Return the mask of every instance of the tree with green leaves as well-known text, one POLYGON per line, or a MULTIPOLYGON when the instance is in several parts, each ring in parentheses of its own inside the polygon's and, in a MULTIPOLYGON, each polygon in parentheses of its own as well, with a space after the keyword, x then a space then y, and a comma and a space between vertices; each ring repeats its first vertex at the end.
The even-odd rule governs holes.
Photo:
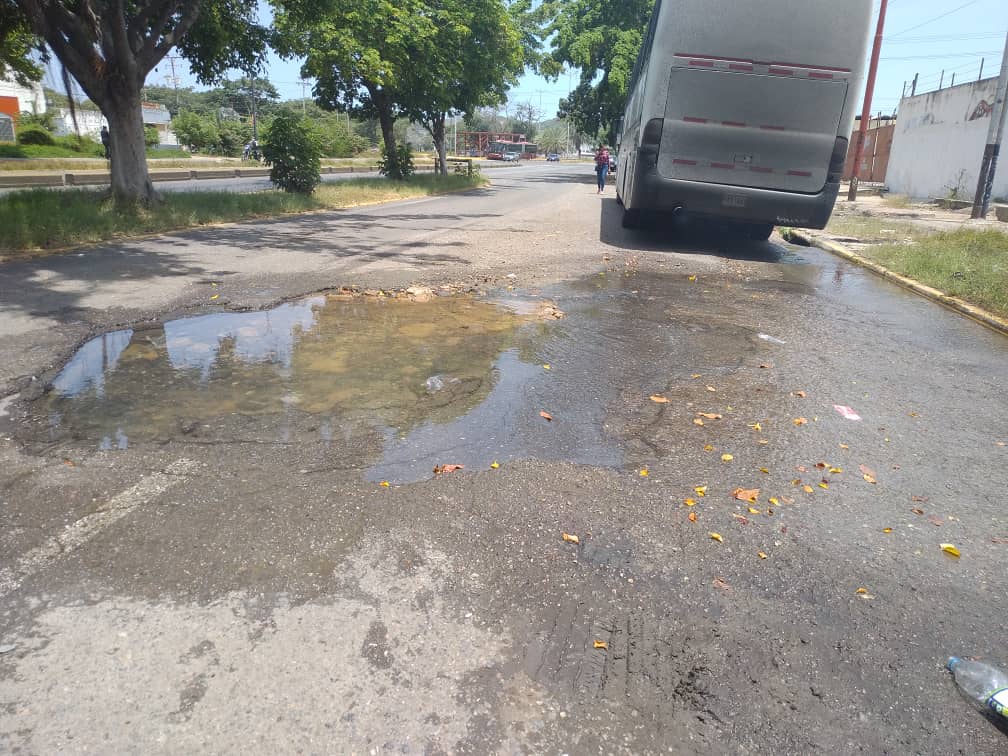
POLYGON ((38 55, 42 53, 42 42, 35 34, 26 17, 20 13, 14 0, 0 0, 0 78, 12 77, 18 83, 25 86, 42 78, 42 71, 37 61, 38 55))
POLYGON ((634 67, 655 0, 553 0, 542 5, 538 11, 551 19, 544 25, 544 37, 551 40, 554 69, 545 71, 555 77, 563 64, 581 71, 579 86, 561 109, 560 117, 570 117, 574 123, 581 122, 578 131, 593 134, 600 133, 604 141, 614 142, 616 125, 624 110, 634 67))
POLYGON ((220 79, 228 69, 257 70, 265 54, 268 31, 257 22, 255 0, 205 0, 185 3, 178 0, 0 0, 0 49, 6 50, 19 30, 26 30, 43 42, 106 117, 110 127, 111 149, 111 190, 116 201, 149 204, 156 199, 146 161, 140 92, 149 73, 170 51, 177 48, 203 84, 220 79))

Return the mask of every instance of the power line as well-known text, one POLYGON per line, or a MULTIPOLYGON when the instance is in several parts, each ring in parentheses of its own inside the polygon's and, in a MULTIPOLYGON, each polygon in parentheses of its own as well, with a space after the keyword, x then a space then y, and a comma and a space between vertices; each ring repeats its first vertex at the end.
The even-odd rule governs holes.
POLYGON ((969 6, 977 4, 980 0, 971 0, 964 4, 942 14, 914 26, 891 35, 893 37, 897 37, 909 32, 930 24, 955 13, 969 6))
POLYGON ((887 44, 916 44, 946 42, 961 41, 976 41, 984 39, 1003 39, 1005 35, 1001 32, 996 33, 972 33, 957 35, 937 35, 913 37, 908 37, 900 39, 892 39, 888 38, 885 40, 887 44))
POLYGON ((927 59, 928 60, 941 60, 953 58, 974 57, 982 57, 990 55, 997 55, 999 51, 980 51, 978 52, 937 54, 923 55, 899 56, 894 57, 890 56, 879 58, 883 61, 894 61, 917 60, 927 59))

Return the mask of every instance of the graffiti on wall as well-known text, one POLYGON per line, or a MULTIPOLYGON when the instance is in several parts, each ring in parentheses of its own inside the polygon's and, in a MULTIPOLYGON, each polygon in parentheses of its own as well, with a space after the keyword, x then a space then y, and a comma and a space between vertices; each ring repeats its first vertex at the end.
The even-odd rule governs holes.
POLYGON ((968 121, 973 121, 992 116, 993 105, 985 100, 981 100, 974 109, 968 119, 968 121))

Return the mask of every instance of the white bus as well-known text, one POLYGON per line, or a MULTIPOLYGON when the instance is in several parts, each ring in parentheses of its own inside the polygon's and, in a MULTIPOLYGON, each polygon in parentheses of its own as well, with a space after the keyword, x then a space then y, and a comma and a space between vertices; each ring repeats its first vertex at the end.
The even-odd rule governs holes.
POLYGON ((724 219, 739 225, 753 239, 767 239, 776 225, 822 229, 829 219, 837 196, 863 75, 871 28, 873 0, 657 0, 634 71, 618 142, 617 200, 623 204, 623 226, 635 227, 645 212, 684 214, 724 219))

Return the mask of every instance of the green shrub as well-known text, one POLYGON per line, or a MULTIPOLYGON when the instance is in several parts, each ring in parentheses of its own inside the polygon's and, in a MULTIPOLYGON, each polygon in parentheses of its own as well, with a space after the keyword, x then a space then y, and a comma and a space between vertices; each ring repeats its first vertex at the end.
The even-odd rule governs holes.
POLYGON ((378 163, 378 170, 380 174, 396 180, 407 179, 415 173, 415 169, 412 152, 410 148, 407 144, 399 144, 396 149, 396 165, 391 165, 388 160, 386 152, 383 145, 381 152, 381 157, 378 163))
POLYGON ((54 138, 49 132, 38 126, 32 125, 23 128, 19 128, 17 132, 16 139, 18 144, 27 145, 38 145, 53 146, 55 142, 54 138))
POLYGON ((86 136, 70 135, 53 138, 55 145, 89 157, 104 157, 104 149, 102 145, 90 137, 86 136))
POLYGON ((271 167, 270 179, 273 184, 284 191, 311 194, 321 180, 320 172, 321 140, 318 134, 300 115, 282 110, 273 119, 268 129, 264 131, 261 147, 265 163, 271 167))
POLYGON ((157 147, 160 143, 160 137, 157 128, 153 126, 146 126, 144 130, 145 134, 145 144, 147 148, 152 148, 157 147))
POLYGON ((48 132, 52 133, 55 129, 55 115, 54 111, 50 110, 43 113, 33 113, 26 111, 22 111, 18 117, 18 126, 23 129, 30 127, 38 127, 48 132))

